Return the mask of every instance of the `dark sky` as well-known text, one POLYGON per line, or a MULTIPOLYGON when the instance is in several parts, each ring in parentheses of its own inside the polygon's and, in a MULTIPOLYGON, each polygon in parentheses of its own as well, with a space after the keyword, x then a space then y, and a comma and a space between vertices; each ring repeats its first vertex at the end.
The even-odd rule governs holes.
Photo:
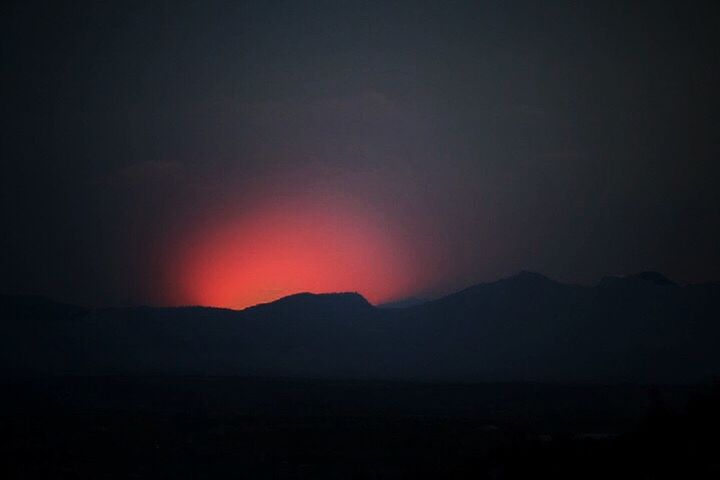
POLYGON ((720 94, 720 17, 710 2, 372 2, 208 2, 25 2, 0 6, 2 107, 1 292, 34 293, 91 305, 199 303, 240 306, 300 290, 358 290, 375 303, 413 295, 432 296, 528 268, 566 282, 595 283, 604 275, 656 269, 683 283, 720 279, 720 94))

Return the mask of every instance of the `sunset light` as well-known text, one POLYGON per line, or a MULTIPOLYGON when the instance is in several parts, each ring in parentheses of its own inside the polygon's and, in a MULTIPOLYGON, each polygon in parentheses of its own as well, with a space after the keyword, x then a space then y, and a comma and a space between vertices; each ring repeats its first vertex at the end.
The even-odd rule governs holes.
POLYGON ((179 255, 181 270, 179 277, 180 297, 184 303, 234 308, 242 308, 300 292, 358 291, 373 303, 382 303, 410 294, 410 279, 414 279, 407 257, 408 253, 390 230, 355 208, 337 205, 328 206, 316 201, 301 200, 261 208, 240 217, 229 216, 212 227, 193 234, 179 255))

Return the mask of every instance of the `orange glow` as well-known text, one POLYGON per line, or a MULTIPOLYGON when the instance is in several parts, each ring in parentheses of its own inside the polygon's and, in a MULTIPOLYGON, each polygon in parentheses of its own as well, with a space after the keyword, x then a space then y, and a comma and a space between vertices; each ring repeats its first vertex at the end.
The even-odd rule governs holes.
POLYGON ((180 269, 175 276, 183 303, 236 308, 241 308, 269 301, 298 292, 316 292, 358 291, 372 303, 381 303, 411 294, 413 277, 407 257, 407 249, 398 241, 398 237, 355 207, 335 205, 327 206, 323 202, 297 199, 270 206, 261 207, 240 217, 227 218, 190 235, 178 255, 180 269))

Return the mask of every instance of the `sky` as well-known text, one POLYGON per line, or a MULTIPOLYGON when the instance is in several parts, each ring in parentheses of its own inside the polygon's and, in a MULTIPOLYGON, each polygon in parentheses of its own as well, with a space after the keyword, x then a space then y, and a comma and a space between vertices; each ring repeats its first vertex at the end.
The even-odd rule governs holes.
POLYGON ((602 277, 655 269, 684 284, 720 279, 720 94, 720 15, 711 2, 295 1, 98 2, 4 2, 0 9, 0 79, 2 83, 0 292, 38 294, 85 305, 209 305, 239 308, 300 291, 359 291, 375 304, 411 297, 433 297, 522 270, 538 271, 563 282, 594 284, 602 277))

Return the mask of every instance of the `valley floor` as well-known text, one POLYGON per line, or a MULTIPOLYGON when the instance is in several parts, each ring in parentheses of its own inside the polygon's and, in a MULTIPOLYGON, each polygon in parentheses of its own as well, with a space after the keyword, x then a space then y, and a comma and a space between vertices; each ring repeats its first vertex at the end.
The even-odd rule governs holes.
POLYGON ((68 377, 5 380, 0 418, 3 478, 230 478, 271 479, 528 478, 713 478, 720 473, 716 434, 720 425, 720 401, 716 389, 705 387, 592 386, 528 384, 443 384, 217 377, 68 377))

